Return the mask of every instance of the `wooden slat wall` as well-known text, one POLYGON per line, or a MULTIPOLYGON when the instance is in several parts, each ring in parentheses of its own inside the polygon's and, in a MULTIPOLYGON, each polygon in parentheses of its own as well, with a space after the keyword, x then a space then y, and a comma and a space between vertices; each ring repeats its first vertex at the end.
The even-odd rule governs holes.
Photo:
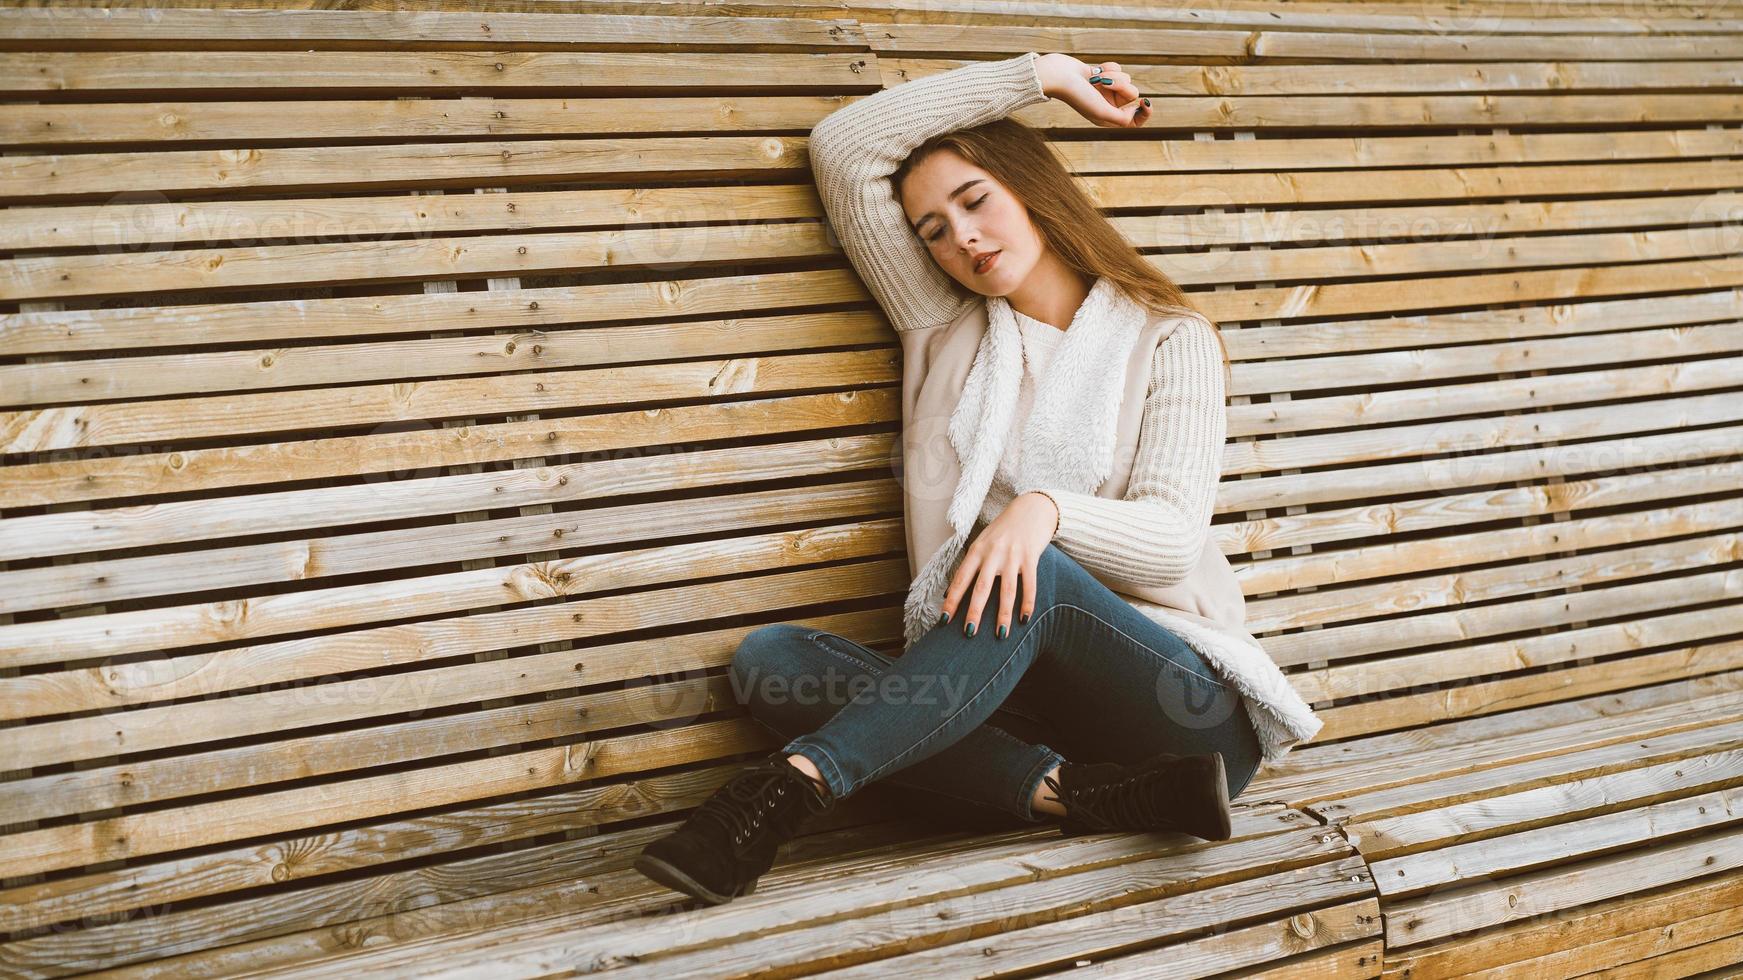
POLYGON ((351 945, 492 926, 585 903, 608 917, 614 896, 589 891, 590 836, 651 826, 705 798, 723 765, 779 744, 735 704, 723 670, 743 634, 768 622, 808 621, 894 651, 906 574, 894 453, 901 363, 894 336, 824 229, 805 154, 807 130, 845 100, 975 59, 1053 49, 1122 62, 1158 110, 1143 132, 1098 130, 1061 103, 1028 108, 1123 231, 1220 323, 1236 367, 1215 533, 1249 594, 1249 623, 1328 722, 1321 743, 1743 669, 1743 11, 1728 3, 1593 4, 1227 3, 1197 9, 1128 4, 990 12, 968 3, 814 5, 501 4, 483 13, 456 5, 0 7, 0 768, 0 970, 38 977, 149 963, 150 974, 296 964, 351 945))

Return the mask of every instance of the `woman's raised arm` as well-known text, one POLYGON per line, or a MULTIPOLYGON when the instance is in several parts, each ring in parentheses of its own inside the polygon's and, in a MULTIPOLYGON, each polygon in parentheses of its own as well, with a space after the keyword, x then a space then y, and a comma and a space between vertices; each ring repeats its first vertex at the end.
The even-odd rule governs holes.
POLYGON ((936 264, 909 223, 888 178, 919 144, 936 135, 1001 119, 1020 108, 1047 100, 1034 51, 1005 60, 970 64, 872 94, 834 111, 810 131, 809 156, 819 195, 844 252, 898 332, 950 321, 979 296, 956 282, 936 264))

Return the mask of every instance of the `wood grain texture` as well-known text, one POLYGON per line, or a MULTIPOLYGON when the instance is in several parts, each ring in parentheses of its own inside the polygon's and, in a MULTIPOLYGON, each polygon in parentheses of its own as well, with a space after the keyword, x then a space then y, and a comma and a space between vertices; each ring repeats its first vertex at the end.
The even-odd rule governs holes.
POLYGON ((18 977, 611 973, 618 976, 1029 976, 1088 966, 1110 976, 1362 977, 1724 975, 1743 941, 1743 9, 1733 2, 1340 0, 1028 5, 590 0, 11 2, 0 9, 0 528, 0 973, 18 977), (704 909, 633 871, 629 859, 780 738, 738 704, 727 669, 743 636, 769 623, 799 622, 896 649, 907 566, 898 463, 902 353, 884 316, 842 255, 811 182, 807 133, 825 115, 888 86, 1028 50, 1119 62, 1157 109, 1145 132, 1096 128, 1060 101, 1020 110, 1122 235, 1217 322, 1232 359, 1228 440, 1211 532, 1247 593, 1247 623, 1327 726, 1240 794, 1232 839, 947 829, 913 797, 867 792, 787 844, 756 895, 704 909))

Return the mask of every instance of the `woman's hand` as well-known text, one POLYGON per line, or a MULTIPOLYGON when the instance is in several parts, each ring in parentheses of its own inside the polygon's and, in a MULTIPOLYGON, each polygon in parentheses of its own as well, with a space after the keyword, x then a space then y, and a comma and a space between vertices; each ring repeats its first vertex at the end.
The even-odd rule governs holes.
POLYGON ((942 610, 950 619, 971 582, 974 586, 963 629, 968 636, 970 623, 978 631, 985 604, 996 578, 1001 584, 997 639, 1009 635, 1018 582, 1025 583, 1021 618, 1026 623, 1033 613, 1035 602, 1034 589, 1026 584, 1035 582, 1039 557, 1051 540, 1058 523, 1058 510, 1051 497, 1039 492, 1028 492, 1015 497, 993 521, 986 526, 964 552, 942 601, 942 610))
POLYGON ((1149 120, 1151 111, 1148 100, 1143 98, 1129 77, 1116 62, 1106 61, 1091 65, 1067 54, 1055 52, 1039 56, 1037 70, 1044 93, 1067 103, 1096 125, 1108 128, 1136 128, 1149 120))

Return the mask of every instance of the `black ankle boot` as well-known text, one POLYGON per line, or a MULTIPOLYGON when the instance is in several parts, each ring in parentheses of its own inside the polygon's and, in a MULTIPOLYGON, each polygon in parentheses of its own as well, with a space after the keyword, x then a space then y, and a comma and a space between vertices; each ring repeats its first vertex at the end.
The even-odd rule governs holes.
POLYGON ((634 868, 655 881, 714 905, 724 903, 739 895, 754 893, 756 880, 771 867, 780 845, 794 836, 809 816, 832 810, 836 800, 778 753, 751 765, 733 777, 693 811, 676 831, 647 845, 633 861, 634 868))
POLYGON ((1061 825, 1061 836, 1109 832, 1179 831, 1208 840, 1227 840, 1232 836, 1225 770, 1221 753, 1184 756, 1163 752, 1133 766, 1114 763, 1085 764, 1061 763, 1057 782, 1050 776, 1043 781, 1067 811, 1061 825))

